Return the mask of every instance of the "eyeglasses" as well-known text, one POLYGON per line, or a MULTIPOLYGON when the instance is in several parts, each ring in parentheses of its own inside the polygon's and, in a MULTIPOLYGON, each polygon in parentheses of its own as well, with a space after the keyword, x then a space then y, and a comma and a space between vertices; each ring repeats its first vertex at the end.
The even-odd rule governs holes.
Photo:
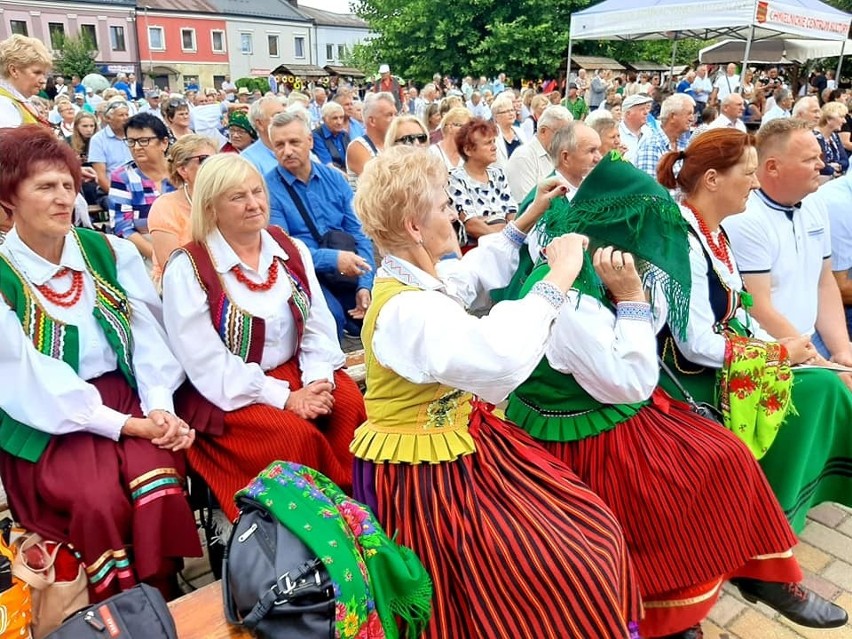
POLYGON ((491 114, 494 115, 514 114, 515 112, 514 108, 510 110, 506 110, 496 111, 491 114))
POLYGON ((149 137, 132 138, 128 137, 124 140, 128 147, 133 148, 137 146, 144 148, 148 146, 154 140, 160 139, 156 136, 147 136, 149 137))
POLYGON ((395 144, 412 145, 417 144, 421 145, 425 145, 428 141, 428 135, 423 133, 417 134, 406 135, 399 138, 395 140, 395 144))
POLYGON ((184 107, 188 107, 188 101, 182 98, 174 98, 169 100, 168 107, 175 108, 184 107))
POLYGON ((446 127, 455 128, 460 128, 464 126, 465 125, 463 123, 455 122, 452 123, 448 123, 444 126, 446 127))
POLYGON ((211 156, 208 154, 202 154, 200 155, 192 156, 188 158, 187 157, 186 163, 188 163, 192 160, 195 159, 199 160, 198 161, 199 166, 211 156))

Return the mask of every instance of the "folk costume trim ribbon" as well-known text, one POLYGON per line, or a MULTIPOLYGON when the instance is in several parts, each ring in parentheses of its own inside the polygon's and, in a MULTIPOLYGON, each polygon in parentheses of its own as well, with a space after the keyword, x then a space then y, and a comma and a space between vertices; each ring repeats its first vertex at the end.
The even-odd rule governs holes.
POLYGON ((329 479, 317 471, 295 463, 276 461, 259 474, 248 487, 237 493, 237 502, 253 502, 268 510, 321 559, 332 580, 336 599, 335 636, 344 639, 397 639, 400 635, 397 618, 403 621, 407 631, 406 636, 412 639, 421 635, 431 615, 432 581, 414 551, 395 544, 385 533, 368 508, 348 497, 329 479))
POLYGON ((725 425, 745 443, 758 460, 768 451, 787 415, 794 411, 791 395, 793 376, 786 350, 783 345, 730 334, 726 336, 726 348, 724 365, 719 374, 719 397, 725 425))

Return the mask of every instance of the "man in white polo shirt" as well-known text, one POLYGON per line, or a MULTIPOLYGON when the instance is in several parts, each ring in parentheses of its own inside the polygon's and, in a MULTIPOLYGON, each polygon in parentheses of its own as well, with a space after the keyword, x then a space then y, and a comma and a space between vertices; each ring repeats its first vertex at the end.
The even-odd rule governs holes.
POLYGON ((647 117, 653 100, 650 96, 643 94, 635 94, 626 98, 622 104, 622 120, 619 126, 619 132, 622 143, 626 148, 625 158, 633 163, 638 145, 641 138, 652 133, 647 124, 647 117))
POLYGON ((509 159, 506 168, 506 173, 513 198, 520 203, 537 184, 545 178, 553 174, 554 167, 548 151, 553 137, 556 132, 574 119, 568 109, 560 105, 551 105, 544 110, 538 120, 537 131, 532 140, 518 148, 509 159))
POLYGON ((811 336, 818 329, 831 360, 852 367, 852 355, 840 293, 832 273, 829 223, 825 206, 818 199, 805 197, 819 188, 819 172, 823 165, 820 148, 808 123, 798 119, 776 119, 761 128, 758 134, 758 178, 762 188, 751 193, 745 213, 727 218, 723 223, 746 287, 753 297, 752 314, 764 330, 777 339, 805 334, 811 336))

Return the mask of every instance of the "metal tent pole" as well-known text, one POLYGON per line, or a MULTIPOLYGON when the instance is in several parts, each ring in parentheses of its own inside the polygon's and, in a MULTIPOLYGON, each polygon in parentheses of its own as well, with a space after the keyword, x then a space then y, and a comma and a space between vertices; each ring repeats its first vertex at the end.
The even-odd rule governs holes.
POLYGON ((568 85, 570 81, 571 69, 571 61, 573 42, 569 30, 569 41, 567 54, 566 69, 566 74, 564 96, 567 96, 568 90, 568 85))
POLYGON ((673 75, 673 70, 675 65, 677 49, 678 39, 678 32, 674 31, 674 37, 672 47, 672 55, 671 59, 670 72, 668 82, 670 90, 673 90, 675 86, 673 75))
POLYGON ((755 26, 752 22, 750 29, 748 38, 746 43, 742 68, 740 72, 740 83, 739 92, 742 93, 743 89, 743 84, 742 80, 746 72, 749 60, 751 47, 754 36, 755 26))
POLYGON ((848 39, 845 39, 843 42, 838 62, 835 78, 836 87, 840 87, 840 76, 842 68, 843 60, 845 53, 845 49, 848 39))

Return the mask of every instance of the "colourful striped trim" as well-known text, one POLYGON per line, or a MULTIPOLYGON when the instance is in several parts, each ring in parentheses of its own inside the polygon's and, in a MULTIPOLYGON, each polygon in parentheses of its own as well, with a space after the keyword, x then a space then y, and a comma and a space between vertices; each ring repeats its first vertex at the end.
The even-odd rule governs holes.
POLYGON ((299 281, 287 266, 286 262, 281 262, 290 282, 292 299, 296 308, 302 317, 303 322, 303 326, 307 321, 310 310, 311 302, 310 297, 306 290, 305 286, 299 281))
POLYGON ((227 296, 223 294, 220 300, 216 315, 217 319, 217 330, 226 348, 246 362, 252 342, 252 316, 233 304, 227 296))
POLYGON ((150 483, 132 492, 131 497, 135 502, 140 497, 163 486, 179 486, 180 484, 176 478, 163 478, 150 483))
POLYGON ((111 550, 106 551, 94 562, 85 568, 90 584, 95 592, 101 592, 108 588, 115 578, 133 581, 133 573, 130 567, 130 562, 125 549, 111 550))
POLYGON ((128 487, 132 491, 149 480, 162 476, 169 476, 180 477, 176 469, 168 467, 160 468, 154 469, 143 474, 128 483, 128 487))
POLYGON ((184 492, 183 488, 179 486, 165 489, 162 489, 141 498, 135 502, 134 507, 138 509, 152 502, 165 497, 172 496, 183 496, 184 492))

